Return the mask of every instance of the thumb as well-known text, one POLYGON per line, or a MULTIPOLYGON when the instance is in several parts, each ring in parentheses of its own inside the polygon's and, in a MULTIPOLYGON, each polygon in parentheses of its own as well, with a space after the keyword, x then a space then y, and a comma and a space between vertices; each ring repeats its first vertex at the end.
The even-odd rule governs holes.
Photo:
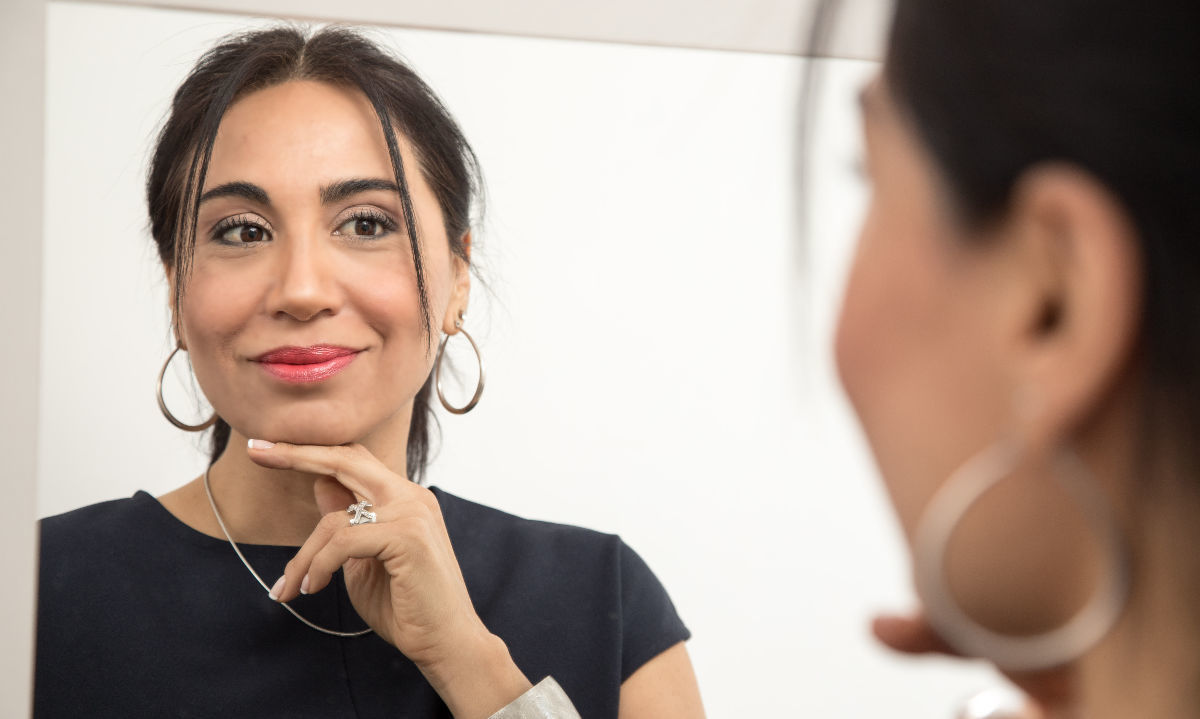
POLYGON ((321 477, 316 480, 313 488, 315 500, 319 510, 323 515, 344 510, 350 505, 358 501, 353 493, 331 477, 321 477))
MULTIPOLYGON (((1005 676, 1034 701, 1034 705, 1023 710, 1031 717, 1065 716, 1076 695, 1074 677, 1070 665, 1053 669, 1030 672, 1004 672, 1005 676)), ((911 615, 880 615, 875 618, 872 625, 873 633, 883 644, 896 651, 909 654, 939 654, 951 656, 963 656, 938 635, 921 611, 911 615)))
POLYGON ((881 643, 898 652, 913 654, 937 653, 954 656, 961 656, 938 635, 921 612, 908 616, 889 614, 877 615, 872 622, 872 632, 881 643))

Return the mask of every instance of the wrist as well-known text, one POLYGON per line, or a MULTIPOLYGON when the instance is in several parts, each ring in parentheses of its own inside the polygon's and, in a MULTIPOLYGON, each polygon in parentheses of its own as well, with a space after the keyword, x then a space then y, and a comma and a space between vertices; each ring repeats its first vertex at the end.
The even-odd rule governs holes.
POLYGON ((515 663, 504 641, 481 626, 469 639, 454 643, 453 648, 445 658, 419 667, 426 678, 441 697, 456 719, 486 719, 530 689, 532 685, 515 663))

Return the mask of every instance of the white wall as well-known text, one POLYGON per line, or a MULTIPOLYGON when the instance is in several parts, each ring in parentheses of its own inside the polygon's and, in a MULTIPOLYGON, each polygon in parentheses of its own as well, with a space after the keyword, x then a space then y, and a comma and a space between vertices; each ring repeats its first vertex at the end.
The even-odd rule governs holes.
MULTIPOLYGON (((479 250, 493 293, 475 292, 469 319, 489 362, 489 386, 478 409, 466 417, 442 416, 445 443, 430 472, 432 484, 509 511, 621 533, 659 573, 695 636, 691 647, 710 716, 949 716, 963 696, 994 681, 989 673, 936 662, 900 662, 873 646, 866 632, 872 610, 909 604, 907 568, 897 531, 830 366, 829 335, 864 191, 850 170, 858 144, 853 95, 875 67, 862 61, 822 60, 808 243, 795 225, 797 103, 804 60, 790 57, 406 30, 380 30, 441 93, 480 155, 491 193, 479 250)), ((195 440, 162 420, 152 397, 155 373, 170 347, 164 285, 147 232, 141 195, 147 150, 175 86, 204 47, 226 32, 253 24, 242 17, 53 1, 48 16, 45 242, 38 511, 42 516, 141 489, 160 494, 196 476, 203 462, 195 440)), ((177 384, 171 406, 188 407, 187 386, 177 384)))
MULTIPOLYGON (((809 55, 810 24, 820 0, 610 0, 591 2, 552 0, 404 0, 206 0, 88 0, 94 2, 277 16, 405 27, 662 46, 728 50, 759 53, 809 55)), ((893 0, 838 0, 836 30, 822 44, 822 56, 870 59, 878 56, 893 0)))
POLYGON ((34 630, 36 559, 35 491, 36 483, 38 395, 42 238, 43 119, 43 57, 44 14, 41 0, 10 0, 0 5, 0 97, 4 98, 6 111, 0 114, 0 214, 21 229, 9 231, 0 243, 0 381, 0 456, 3 460, 5 510, 0 525, 0 573, 6 584, 0 595, 0 678, 0 717, 21 717, 29 714, 34 630))

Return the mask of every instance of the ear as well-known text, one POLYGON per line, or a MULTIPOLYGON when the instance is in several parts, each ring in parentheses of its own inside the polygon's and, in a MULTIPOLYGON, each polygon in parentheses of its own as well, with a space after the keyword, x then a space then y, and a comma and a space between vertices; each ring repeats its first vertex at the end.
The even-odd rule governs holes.
POLYGON ((472 239, 470 231, 466 231, 461 239, 467 260, 451 252, 451 261, 453 277, 451 293, 442 322, 442 331, 447 334, 454 334, 458 332, 457 322, 460 315, 465 315, 468 305, 471 282, 469 260, 471 252, 471 245, 472 239))
POLYGON ((1048 449, 1065 441, 1098 410, 1132 362, 1142 310, 1142 260, 1137 232, 1120 201, 1091 175, 1071 166, 1057 164, 1034 167, 1022 176, 1015 187, 1007 227, 1023 301, 1016 303, 1019 324, 1016 371, 1018 438, 1032 449, 1048 449))

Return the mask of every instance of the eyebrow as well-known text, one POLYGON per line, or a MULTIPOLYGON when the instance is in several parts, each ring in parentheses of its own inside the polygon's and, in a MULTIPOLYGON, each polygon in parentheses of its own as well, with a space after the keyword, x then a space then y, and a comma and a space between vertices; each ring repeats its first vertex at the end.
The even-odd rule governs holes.
POLYGON ((265 206, 270 206, 269 196, 265 190, 258 186, 251 183, 238 181, 219 185, 207 191, 200 197, 199 205, 209 200, 224 197, 236 197, 246 199, 265 206))
POLYGON ((395 182, 390 180, 370 178, 362 179, 357 178, 338 181, 320 189, 321 204, 329 204, 341 201, 363 192, 380 190, 399 194, 399 189, 395 182))
MULTIPOLYGON (((356 178, 337 181, 329 185, 321 187, 319 191, 322 204, 336 203, 363 192, 380 190, 399 194, 399 189, 395 182, 389 180, 373 178, 356 178)), ((227 197, 233 197, 245 199, 267 207, 271 206, 269 195, 264 189, 250 182, 237 181, 219 185, 205 192, 200 199, 200 204, 212 199, 227 197)))

